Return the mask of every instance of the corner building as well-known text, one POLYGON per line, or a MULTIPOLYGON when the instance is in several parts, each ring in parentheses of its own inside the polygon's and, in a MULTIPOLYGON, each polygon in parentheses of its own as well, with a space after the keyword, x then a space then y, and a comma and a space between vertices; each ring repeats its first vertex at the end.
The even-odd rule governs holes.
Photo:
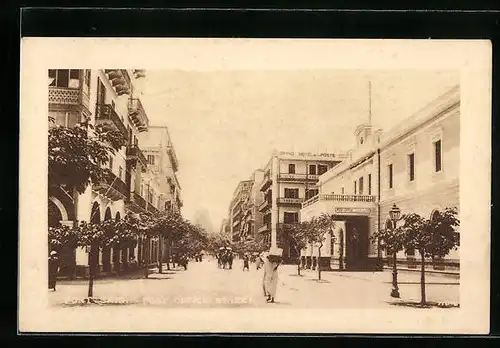
MULTIPOLYGON (((137 93, 139 82, 146 76, 144 70, 108 69, 56 69, 48 71, 48 106, 49 126, 59 125, 73 128, 77 123, 84 122, 94 125, 105 123, 110 125, 128 139, 128 143, 109 159, 108 166, 114 175, 108 182, 92 183, 83 194, 71 193, 69 188, 60 186, 50 186, 48 192, 48 208, 49 226, 63 224, 71 226, 80 221, 95 222, 111 219, 122 219, 127 212, 137 213, 147 211, 158 213, 165 209, 160 200, 163 189, 157 178, 158 174, 149 167, 141 140, 149 128, 149 119, 137 93), (150 182, 149 186, 143 186, 144 180, 150 182)), ((138 247, 125 249, 105 248, 96 253, 97 274, 118 273, 127 269, 129 257, 134 256, 139 262, 152 263, 155 259, 155 248, 148 243, 138 243, 138 247)), ((89 252, 83 248, 61 251, 61 275, 71 276, 88 274, 89 252)))
MULTIPOLYGON (((349 159, 321 176, 319 180, 320 190, 319 195, 303 203, 301 213, 301 221, 305 221, 324 212, 335 215, 337 222, 332 235, 327 236, 326 244, 321 251, 322 257, 319 261, 317 247, 310 245, 301 252, 302 261, 307 267, 314 266, 318 261, 326 267, 356 270, 371 270, 380 269, 382 261, 387 264, 392 263, 390 255, 385 255, 369 238, 374 232, 387 226, 391 207, 395 204, 400 208, 402 213, 417 213, 426 218, 431 218, 435 212, 450 207, 459 208, 459 162, 460 140, 460 89, 456 86, 386 133, 368 124, 359 125, 355 132, 357 147, 349 152, 349 159)), ((459 251, 453 251, 443 259, 427 260, 427 268, 458 273, 459 267, 459 251)), ((397 254, 397 261, 401 267, 416 268, 420 256, 416 250, 405 250, 397 254)))
POLYGON ((264 169, 264 177, 260 186, 264 199, 258 210, 263 214, 263 225, 258 231, 260 238, 264 238, 272 247, 277 246, 283 249, 284 262, 289 263, 298 256, 293 245, 283 235, 282 228, 284 223, 298 223, 300 210, 304 201, 317 195, 319 188, 317 184, 319 176, 332 169, 345 159, 345 154, 326 153, 322 154, 286 152, 275 151, 264 169))

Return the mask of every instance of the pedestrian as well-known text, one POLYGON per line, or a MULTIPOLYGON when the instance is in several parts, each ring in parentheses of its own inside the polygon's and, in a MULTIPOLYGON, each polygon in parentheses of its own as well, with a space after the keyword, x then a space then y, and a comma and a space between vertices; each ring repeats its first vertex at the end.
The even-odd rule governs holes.
POLYGON ((245 254, 243 258, 243 272, 246 268, 247 271, 249 271, 249 258, 248 254, 245 254))
POLYGON ((260 257, 263 255, 258 255, 255 262, 256 264, 256 270, 259 270, 261 267, 263 263, 263 259, 260 257))
POLYGON ((278 276, 278 268, 282 261, 282 249, 275 247, 271 249, 266 257, 264 257, 264 268, 263 285, 265 296, 267 296, 266 302, 270 303, 274 303, 277 288, 278 276))
POLYGON ((53 289, 53 291, 56 291, 56 287, 57 275, 59 271, 59 259, 56 251, 51 251, 49 256, 48 263, 48 287, 49 289, 53 289))

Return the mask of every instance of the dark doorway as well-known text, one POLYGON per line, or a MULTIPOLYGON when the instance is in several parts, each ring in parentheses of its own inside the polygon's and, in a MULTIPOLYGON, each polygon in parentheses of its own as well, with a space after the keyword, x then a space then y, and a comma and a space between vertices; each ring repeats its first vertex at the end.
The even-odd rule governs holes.
POLYGON ((352 270, 362 270, 368 267, 369 240, 368 236, 369 232, 369 221, 367 217, 349 217, 346 221, 346 236, 345 240, 346 246, 346 268, 352 270))

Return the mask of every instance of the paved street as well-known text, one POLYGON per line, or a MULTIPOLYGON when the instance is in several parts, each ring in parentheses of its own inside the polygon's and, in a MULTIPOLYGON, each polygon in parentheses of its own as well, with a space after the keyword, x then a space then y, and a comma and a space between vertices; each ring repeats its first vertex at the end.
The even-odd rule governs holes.
MULTIPOLYGON (((278 287, 275 304, 266 304, 262 289, 262 270, 256 271, 254 263, 250 265, 251 271, 242 271, 242 260, 236 260, 232 270, 219 269, 215 259, 208 258, 199 263, 190 261, 187 272, 182 269, 168 271, 164 270, 164 274, 152 274, 148 280, 137 277, 115 278, 96 280, 94 284, 94 297, 118 302, 127 301, 132 302, 132 306, 200 307, 255 307, 278 306, 297 308, 391 308, 394 301, 389 295, 391 287, 391 271, 373 273, 369 272, 322 272, 322 281, 317 281, 317 271, 302 271, 302 276, 297 276, 296 266, 287 265, 280 268, 278 287)), ((457 277, 441 275, 426 274, 427 284, 427 301, 459 304, 459 281, 457 277)), ((62 281, 58 283, 57 292, 49 291, 50 304, 58 305, 85 298, 87 293, 88 282, 84 280, 62 281)), ((399 276, 401 297, 401 301, 420 301, 420 274, 416 272, 401 272, 399 276)))

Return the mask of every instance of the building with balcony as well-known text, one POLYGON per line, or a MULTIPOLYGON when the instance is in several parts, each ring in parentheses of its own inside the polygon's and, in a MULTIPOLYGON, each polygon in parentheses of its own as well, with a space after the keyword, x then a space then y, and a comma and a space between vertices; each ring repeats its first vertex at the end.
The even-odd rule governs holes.
MULTIPOLYGON (((76 70, 49 70, 48 103, 49 125, 72 127, 81 122, 85 122, 94 126, 105 123, 121 133, 128 140, 126 145, 110 157, 107 165, 111 172, 111 176, 102 182, 93 182, 83 194, 75 194, 64 187, 49 186, 49 225, 63 224, 72 225, 77 221, 98 222, 102 220, 123 218, 127 212, 139 213, 148 212, 159 213, 166 205, 161 202, 162 194, 168 194, 161 185, 158 175, 148 164, 148 158, 145 154, 143 146, 139 141, 140 136, 150 130, 147 114, 136 92, 137 80, 146 76, 144 70, 104 69, 88 70, 84 69, 76 70)), ((151 262, 154 246, 139 245, 129 250, 105 249, 96 254, 96 261, 101 272, 119 272, 127 268, 129 257, 134 256, 140 261, 151 262)), ((88 270, 88 252, 80 247, 76 250, 65 250, 61 256, 63 274, 85 274, 88 270)), ((89 127, 89 134, 93 131, 89 127)))
POLYGON ((253 184, 253 180, 247 180, 239 182, 233 194, 233 197, 230 203, 229 210, 229 222, 230 234, 233 241, 239 241, 241 238, 245 221, 244 217, 250 203, 250 197, 253 184))
MULTIPOLYGON (((302 204, 301 221, 306 221, 325 212, 334 215, 336 221, 332 236, 327 235, 326 244, 321 250, 322 260, 317 260, 318 252, 316 247, 311 245, 301 253, 305 265, 309 266, 319 262, 326 267, 341 267, 356 270, 367 270, 380 269, 382 261, 386 263, 393 262, 369 238, 374 232, 387 226, 391 207, 395 204, 401 209, 402 213, 417 213, 426 218, 432 218, 434 212, 450 207, 459 207, 460 89, 456 86, 392 129, 385 133, 369 124, 363 124, 357 127, 354 134, 357 141, 356 147, 349 152, 349 159, 322 175, 319 180, 320 191, 318 196, 308 199, 302 204)), ((443 260, 428 260, 428 267, 435 269, 446 269, 453 272, 459 269, 458 251, 453 251, 443 260)), ((416 268, 416 262, 419 258, 418 251, 412 250, 404 250, 397 255, 397 261, 402 267, 416 268)))
POLYGON ((318 194, 318 179, 320 175, 335 167, 345 159, 345 154, 324 153, 320 154, 307 153, 281 152, 275 151, 264 169, 263 179, 259 186, 263 198, 258 210, 262 215, 263 226, 258 229, 261 238, 265 239, 272 247, 277 245, 283 249, 284 262, 293 262, 298 256, 294 247, 286 237, 278 239, 278 234, 282 234, 281 224, 298 222, 300 210, 304 201, 318 194))

